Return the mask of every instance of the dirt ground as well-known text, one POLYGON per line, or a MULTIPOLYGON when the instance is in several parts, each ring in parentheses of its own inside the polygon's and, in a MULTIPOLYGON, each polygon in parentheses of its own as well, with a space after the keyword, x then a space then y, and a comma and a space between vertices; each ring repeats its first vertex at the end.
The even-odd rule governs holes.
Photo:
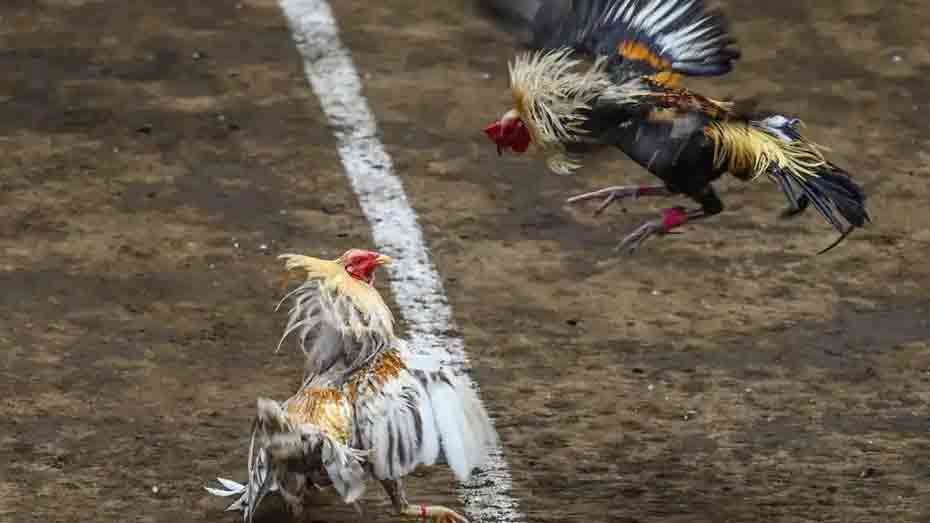
MULTIPOLYGON (((497 420, 520 507, 532 522, 930 522, 930 219, 929 202, 930 10, 921 1, 722 1, 745 54, 735 73, 693 85, 716 97, 761 95, 769 106, 805 117, 810 137, 832 147, 832 158, 855 174, 868 191, 875 224, 825 256, 813 257, 834 235, 812 212, 793 222, 777 220, 784 199, 769 182, 721 184, 727 212, 680 235, 655 240, 632 259, 612 251, 619 238, 664 203, 640 201, 599 218, 562 206, 564 196, 647 175, 615 153, 591 162, 577 177, 554 177, 529 158, 499 158, 479 130, 508 107, 506 64, 514 38, 480 15, 471 0, 332 1, 397 170, 426 231, 489 408, 497 420)), ((257 395, 284 399, 300 380, 294 351, 271 352, 284 320, 273 312, 281 268, 272 255, 289 250, 333 257, 349 247, 370 247, 369 229, 345 180, 329 128, 307 83, 283 16, 273 0, 227 1, 4 0, 0 5, 0 289, 0 522, 238 521, 200 487, 214 475, 243 478, 247 433, 257 395)), ((411 499, 460 506, 446 470, 420 472, 410 485, 411 499)), ((351 510, 330 501, 310 521, 351 521, 351 510)), ((391 521, 385 497, 372 487, 369 506, 377 520, 391 521)), ((287 521, 272 511, 263 521, 287 521)))

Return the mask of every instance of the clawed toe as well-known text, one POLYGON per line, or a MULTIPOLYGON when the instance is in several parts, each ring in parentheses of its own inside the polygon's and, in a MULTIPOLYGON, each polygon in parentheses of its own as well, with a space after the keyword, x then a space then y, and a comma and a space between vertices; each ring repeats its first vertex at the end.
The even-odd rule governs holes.
POLYGON ((672 207, 662 211, 662 215, 661 219, 648 221, 642 225, 621 241, 617 250, 625 250, 631 254, 637 250, 646 240, 656 234, 663 235, 668 234, 682 225, 692 220, 706 217, 706 213, 701 209, 689 211, 682 207, 672 207))
POLYGON ((623 239, 617 247, 617 251, 624 251, 628 254, 634 254, 645 241, 654 235, 664 233, 664 229, 661 223, 657 221, 651 221, 645 223, 623 239))

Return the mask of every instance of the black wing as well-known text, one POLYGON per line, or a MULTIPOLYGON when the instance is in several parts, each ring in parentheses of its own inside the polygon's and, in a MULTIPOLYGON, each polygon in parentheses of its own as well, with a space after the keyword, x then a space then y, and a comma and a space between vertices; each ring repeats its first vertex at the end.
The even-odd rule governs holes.
POLYGON ((649 76, 662 85, 675 85, 679 75, 704 76, 723 75, 731 70, 740 53, 733 45, 735 41, 727 31, 725 18, 717 11, 707 11, 704 0, 572 0, 568 10, 558 8, 551 3, 542 5, 534 18, 532 47, 545 50, 569 47, 582 54, 609 57, 611 76, 619 83, 642 76, 649 76))

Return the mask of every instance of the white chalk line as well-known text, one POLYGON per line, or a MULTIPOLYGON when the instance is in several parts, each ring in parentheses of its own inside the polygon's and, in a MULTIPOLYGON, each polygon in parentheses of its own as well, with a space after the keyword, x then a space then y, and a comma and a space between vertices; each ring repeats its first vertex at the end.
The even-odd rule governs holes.
MULTIPOLYGON (((379 250, 396 259, 389 269, 392 291, 409 331, 414 349, 443 352, 447 363, 467 370, 469 366, 462 338, 452 335, 457 329, 440 277, 432 263, 415 212, 409 204, 401 182, 393 173, 392 161, 379 139, 376 121, 361 91, 361 81, 350 54, 340 41, 337 24, 326 0, 280 0, 304 62, 305 72, 339 142, 339 153, 352 187, 373 230, 373 239, 379 250)), ((457 489, 468 517, 475 522, 525 522, 525 517, 519 513, 517 501, 510 494, 512 481, 510 473, 498 447, 493 449, 489 466, 457 489)))

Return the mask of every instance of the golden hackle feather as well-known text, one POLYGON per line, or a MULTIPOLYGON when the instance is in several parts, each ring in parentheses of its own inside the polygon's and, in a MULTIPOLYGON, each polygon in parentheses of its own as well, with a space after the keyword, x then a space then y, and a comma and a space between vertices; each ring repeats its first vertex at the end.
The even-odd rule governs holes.
POLYGON ((399 351, 395 350, 389 350, 384 352, 380 355, 379 360, 371 369, 365 372, 358 372, 349 380, 348 393, 353 402, 360 395, 368 395, 377 393, 384 384, 398 376, 406 367, 399 351))
POLYGON ((734 122, 712 122, 705 127, 704 134, 714 142, 714 165, 719 168, 725 167, 731 174, 744 179, 751 179, 767 173, 774 166, 784 170, 799 178, 816 177, 819 170, 828 165, 818 145, 804 140, 786 141, 749 122, 742 121, 734 122))
POLYGON ((351 422, 352 408, 348 397, 339 390, 330 388, 304 388, 286 402, 284 406, 289 420, 294 427, 306 424, 314 425, 330 437, 343 444, 348 444, 351 431, 351 422))
POLYGON ((599 58, 585 70, 581 70, 582 60, 572 58, 572 49, 564 48, 553 51, 542 51, 520 54, 509 65, 511 89, 516 109, 531 135, 533 145, 546 155, 549 168, 558 174, 569 174, 581 165, 567 157, 565 143, 577 141, 584 132, 583 126, 586 120, 584 112, 596 98, 605 96, 614 97, 621 96, 619 90, 609 77, 606 69, 607 61, 605 57, 599 58))

